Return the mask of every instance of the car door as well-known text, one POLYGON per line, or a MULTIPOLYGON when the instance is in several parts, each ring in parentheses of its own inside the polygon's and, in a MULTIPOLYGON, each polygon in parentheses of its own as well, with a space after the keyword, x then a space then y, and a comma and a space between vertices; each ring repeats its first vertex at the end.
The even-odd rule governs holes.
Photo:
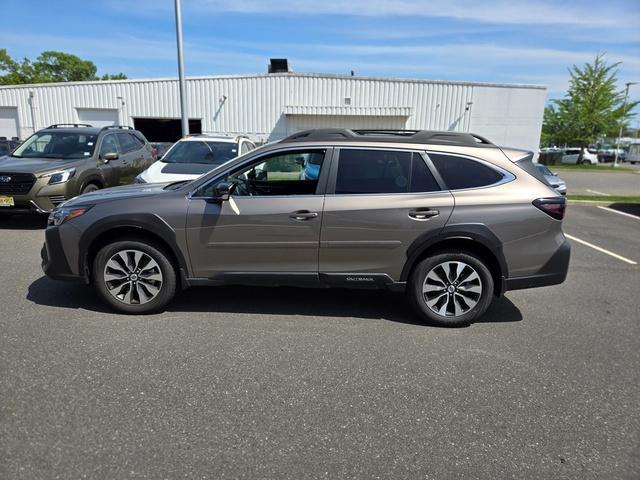
POLYGON ((136 142, 131 134, 127 132, 118 132, 117 135, 121 150, 121 156, 122 160, 121 167, 122 169, 119 176, 120 181, 120 185, 127 185, 133 183, 136 175, 141 172, 136 167, 137 164, 141 163, 142 155, 140 145, 136 142))
POLYGON ((445 225, 453 209, 454 199, 450 192, 443 189, 432 173, 429 160, 422 152, 399 149, 341 148, 334 154, 337 158, 332 167, 325 200, 320 242, 319 271, 327 280, 349 284, 386 283, 391 280, 398 281, 407 256, 407 250, 419 237, 438 233, 445 225))
POLYGON ((187 218, 187 239, 193 271, 197 277, 211 278, 226 277, 242 278, 242 283, 263 282, 271 284, 285 283, 316 282, 318 278, 318 253, 322 215, 324 186, 326 182, 331 149, 324 148, 298 149, 293 148, 260 155, 223 174, 192 193, 187 218), (300 177, 306 159, 312 157, 324 165, 317 178, 309 179, 300 177), (215 185, 223 180, 234 184, 235 188, 228 201, 211 201, 215 194, 215 185))
POLYGON ((110 187, 120 185, 120 175, 123 169, 123 159, 119 143, 117 138, 116 133, 107 133, 102 137, 100 145, 98 161, 99 165, 98 167, 102 175, 106 187, 110 187), (108 154, 114 154, 118 154, 118 158, 114 159, 108 159, 104 157, 108 154))

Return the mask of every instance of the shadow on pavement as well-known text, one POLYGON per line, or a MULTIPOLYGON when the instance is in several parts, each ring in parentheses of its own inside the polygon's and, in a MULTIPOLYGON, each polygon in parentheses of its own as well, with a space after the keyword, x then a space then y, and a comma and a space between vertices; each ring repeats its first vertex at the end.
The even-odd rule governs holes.
POLYGON ((608 207, 615 210, 635 216, 640 217, 640 204, 622 203, 614 203, 608 206, 608 207))
POLYGON ((47 228, 47 215, 40 214, 24 215, 11 215, 0 213, 0 230, 34 230, 47 228))
MULTIPOLYGON (((401 294, 384 291, 333 289, 310 289, 285 287, 267 288, 230 286, 192 288, 179 293, 176 298, 167 308, 166 312, 208 312, 325 317, 348 317, 368 319, 381 319, 405 324, 422 325, 401 294)), ((27 299, 36 304, 61 308, 82 309, 103 313, 114 313, 99 298, 93 288, 82 285, 53 281, 43 276, 29 286, 27 299)), ((477 323, 517 322, 523 318, 519 309, 507 298, 495 299, 487 312, 477 323)))

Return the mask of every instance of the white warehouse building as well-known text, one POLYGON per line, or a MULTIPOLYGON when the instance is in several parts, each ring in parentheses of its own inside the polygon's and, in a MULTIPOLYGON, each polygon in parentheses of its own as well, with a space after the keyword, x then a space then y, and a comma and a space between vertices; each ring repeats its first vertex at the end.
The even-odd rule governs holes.
MULTIPOLYGON (((191 133, 245 134, 258 142, 276 140, 300 130, 326 127, 372 129, 423 129, 474 132, 498 144, 538 151, 546 93, 543 86, 379 78, 285 72, 249 75, 194 77, 187 79, 187 99, 191 133)), ((150 141, 175 141, 180 135, 179 86, 176 78, 159 79, 83 82, 11 86, 0 87, 0 137, 24 139, 36 131, 52 124, 84 123, 100 126, 115 124, 131 125, 143 132, 150 141)))

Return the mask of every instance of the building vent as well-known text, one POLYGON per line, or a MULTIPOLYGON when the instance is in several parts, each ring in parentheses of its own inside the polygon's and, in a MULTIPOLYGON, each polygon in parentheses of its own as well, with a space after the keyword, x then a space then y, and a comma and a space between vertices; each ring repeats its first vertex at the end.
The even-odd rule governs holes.
POLYGON ((284 58, 271 58, 268 69, 268 73, 286 73, 290 71, 288 61, 288 59, 284 58))

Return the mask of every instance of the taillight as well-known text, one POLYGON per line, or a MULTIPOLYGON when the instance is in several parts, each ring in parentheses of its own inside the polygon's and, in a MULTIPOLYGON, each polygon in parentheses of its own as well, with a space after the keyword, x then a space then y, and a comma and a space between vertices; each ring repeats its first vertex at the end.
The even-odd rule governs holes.
POLYGON ((157 159, 157 149, 155 147, 151 147, 151 154, 154 159, 157 159))
POLYGON ((564 217, 566 206, 566 199, 563 197, 552 197, 548 198, 540 198, 533 201, 533 205, 557 220, 562 220, 564 217))

